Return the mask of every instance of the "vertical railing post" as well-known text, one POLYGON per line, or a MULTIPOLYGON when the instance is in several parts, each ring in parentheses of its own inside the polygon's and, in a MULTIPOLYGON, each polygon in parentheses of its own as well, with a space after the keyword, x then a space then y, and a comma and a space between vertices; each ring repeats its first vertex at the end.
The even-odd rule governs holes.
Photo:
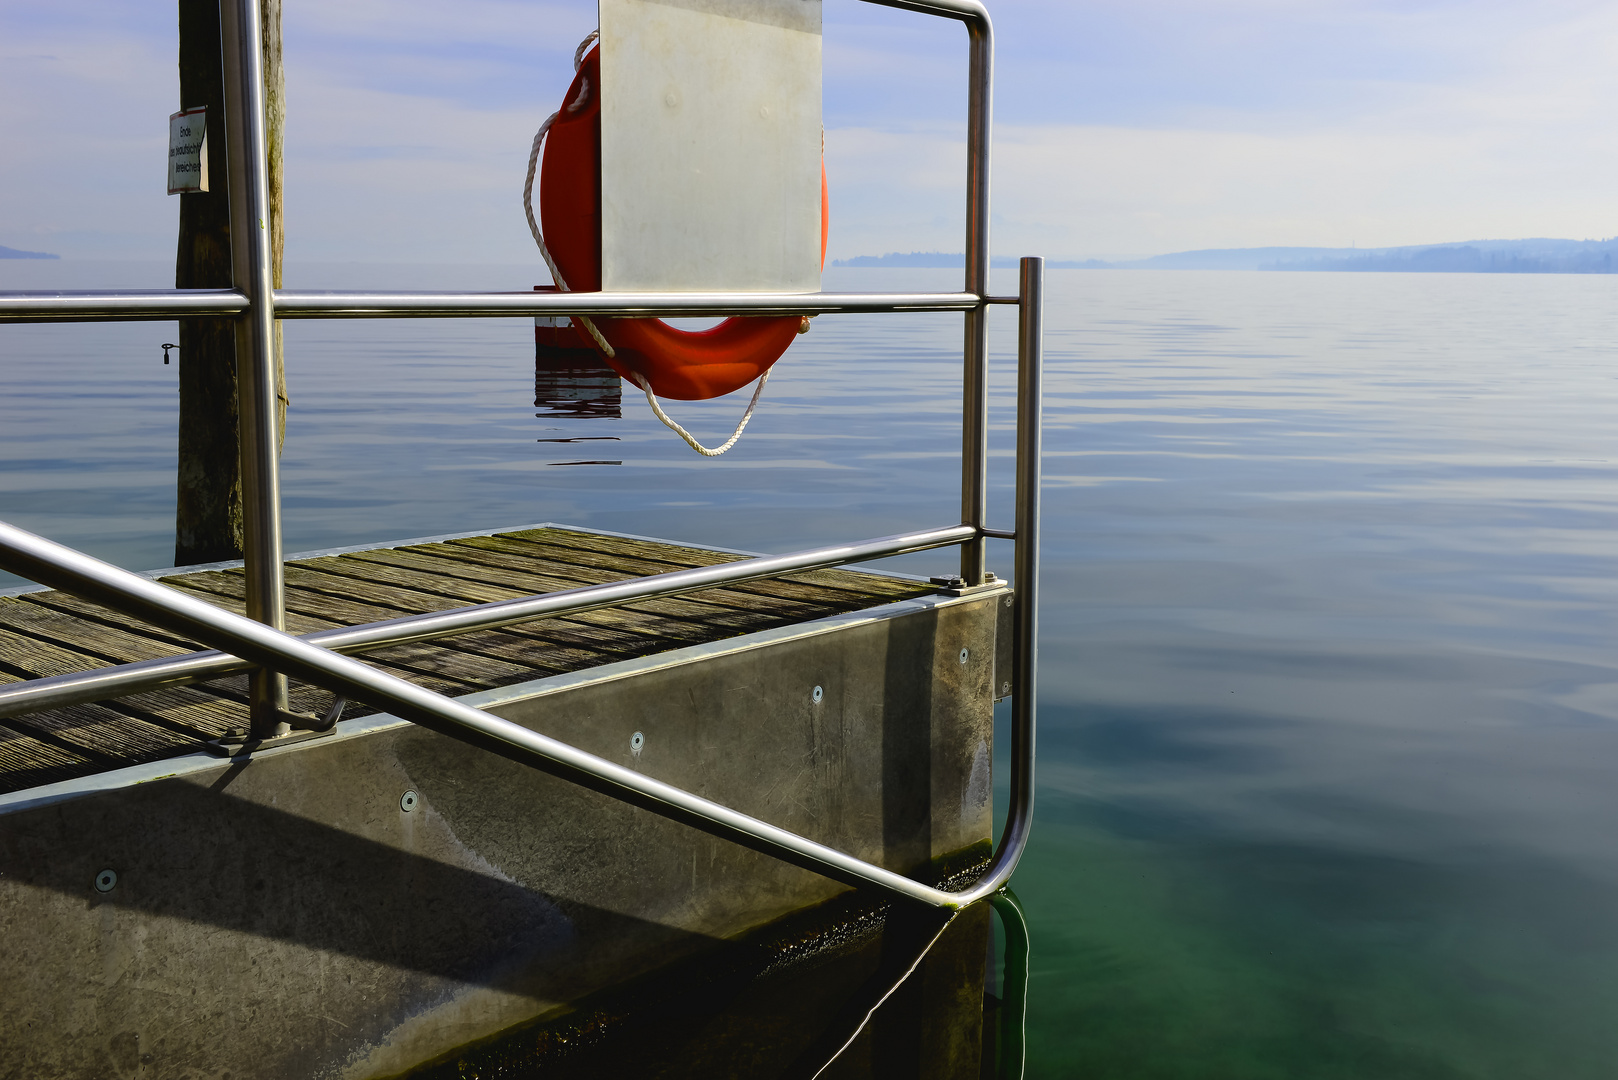
MULTIPOLYGON (((249 297, 249 310, 236 322, 247 615, 280 631, 285 629, 278 453, 270 197, 261 14, 259 0, 220 0, 230 187, 231 241, 234 286, 249 297)), ((253 674, 251 686, 251 732, 254 738, 271 738, 289 732, 286 677, 262 668, 253 674)))
MULTIPOLYGON (((989 291, 990 254, 989 243, 989 201, 993 47, 991 26, 986 15, 968 25, 970 35, 967 152, 968 161, 964 290, 984 297, 989 291)), ((965 315, 963 361, 962 522, 982 529, 987 520, 987 307, 981 303, 965 315)), ((986 542, 982 537, 961 545, 961 576, 967 586, 982 584, 986 575, 986 542)))
POLYGON ((1034 794, 1035 726, 1037 707, 1037 664, 1042 428, 1042 360, 1043 258, 1027 257, 1020 261, 1018 364, 1014 586, 1016 590, 1014 629, 1014 668, 1010 760, 1010 790, 1013 803, 1008 812, 1008 833, 1001 844, 1012 850, 1020 850, 1027 837, 1008 835, 1015 830, 1026 830, 1031 820, 1034 794))

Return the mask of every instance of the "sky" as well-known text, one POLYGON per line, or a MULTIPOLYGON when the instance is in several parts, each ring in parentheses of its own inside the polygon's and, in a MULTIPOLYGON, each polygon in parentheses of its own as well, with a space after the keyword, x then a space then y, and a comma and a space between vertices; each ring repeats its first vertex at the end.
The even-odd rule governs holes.
MULTIPOLYGON (((989 4, 997 35, 992 245, 995 254, 1082 258, 1269 245, 1370 247, 1540 235, 1590 240, 1618 235, 1618 5, 1606 0, 1007 0, 989 4)), ((285 161, 288 261, 526 262, 534 258, 519 200, 530 140, 569 83, 573 47, 595 24, 594 1, 283 0, 288 112, 285 161)), ((171 259, 179 199, 163 193, 168 114, 179 109, 174 5, 123 0, 0 0, 0 245, 78 258, 171 259)), ((850 0, 825 0, 825 131, 831 195, 831 259, 896 251, 962 251, 966 34, 957 24, 850 0)))

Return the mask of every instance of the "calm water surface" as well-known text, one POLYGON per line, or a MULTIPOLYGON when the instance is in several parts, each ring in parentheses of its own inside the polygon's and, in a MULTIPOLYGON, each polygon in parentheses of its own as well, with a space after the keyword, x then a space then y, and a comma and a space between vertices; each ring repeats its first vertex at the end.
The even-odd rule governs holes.
MULTIPOLYGON (((1032 1077, 1612 1077, 1618 1059, 1618 444, 1618 294, 1610 277, 1064 272, 1050 274, 1040 798, 1033 845, 1015 880, 1034 930, 1029 1072, 1032 1077)), ((823 317, 781 365, 743 442, 720 461, 699 460, 652 419, 643 399, 599 386, 537 385, 524 322, 290 323, 286 340, 293 405, 283 469, 289 551, 550 520, 766 551, 944 523, 956 517, 959 317, 823 317)), ((0 517, 138 569, 172 562, 175 369, 160 363, 173 324, 0 327, 0 517)), ((309 267, 291 286, 525 287, 535 272, 501 268, 309 267)), ((0 288, 166 285, 162 267, 0 263, 0 288)), ((996 311, 995 513, 1010 523, 1012 312, 996 311)), ((952 273, 841 271, 831 288, 955 287, 952 273)), ((679 403, 676 415, 712 441, 727 433, 745 402, 679 403)), ((947 555, 912 556, 905 569, 940 572, 947 555)))

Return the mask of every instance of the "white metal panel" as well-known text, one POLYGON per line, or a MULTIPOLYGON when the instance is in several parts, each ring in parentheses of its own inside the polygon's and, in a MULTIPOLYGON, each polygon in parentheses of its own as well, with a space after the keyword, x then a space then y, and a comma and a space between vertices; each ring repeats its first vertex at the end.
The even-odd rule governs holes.
POLYGON ((821 191, 821 0, 599 0, 601 39, 602 288, 612 291, 818 291, 820 284, 821 191))

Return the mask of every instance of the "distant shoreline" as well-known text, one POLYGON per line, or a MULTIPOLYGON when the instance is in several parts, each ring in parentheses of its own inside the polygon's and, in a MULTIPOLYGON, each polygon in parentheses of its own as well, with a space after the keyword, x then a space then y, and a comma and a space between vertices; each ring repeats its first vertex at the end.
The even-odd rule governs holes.
POLYGON ((0 246, 0 259, 24 259, 53 260, 60 259, 59 255, 50 253, 27 251, 0 246))
MULTIPOLYGON (((1547 273, 1602 274, 1618 272, 1618 238, 1587 241, 1537 238, 1517 240, 1479 240, 1375 249, 1341 248, 1272 247, 1194 250, 1135 259, 1046 260, 1050 269, 1168 269, 1345 272, 1547 273)), ((832 266, 852 268, 964 268, 964 256, 957 253, 913 252, 857 257, 835 261, 832 266)), ((1012 268, 1018 264, 1012 257, 996 256, 990 261, 993 268, 1012 268)))

